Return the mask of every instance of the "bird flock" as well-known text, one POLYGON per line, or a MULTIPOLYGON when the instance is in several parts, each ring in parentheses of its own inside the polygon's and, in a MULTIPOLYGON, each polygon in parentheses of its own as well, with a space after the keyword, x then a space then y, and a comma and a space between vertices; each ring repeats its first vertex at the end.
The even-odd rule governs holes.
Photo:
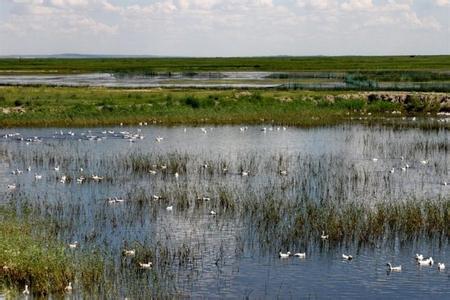
MULTIPOLYGON (((428 266, 430 267, 434 265, 434 261, 432 257, 426 257, 422 254, 416 254, 414 257, 418 266, 428 266)), ((279 251, 278 255, 280 259, 286 259, 292 257, 297 257, 301 259, 306 259, 306 252, 298 252, 293 254, 289 251, 285 252, 279 251)), ((402 265, 394 266, 389 262, 385 265, 388 267, 388 272, 402 272, 402 265)), ((343 253, 341 256, 342 260, 347 261, 351 261, 355 258, 352 255, 343 253)), ((443 262, 437 262, 437 271, 444 271, 446 267, 443 262)), ((328 235, 325 235, 325 232, 323 231, 320 237, 322 241, 328 240, 328 235)))

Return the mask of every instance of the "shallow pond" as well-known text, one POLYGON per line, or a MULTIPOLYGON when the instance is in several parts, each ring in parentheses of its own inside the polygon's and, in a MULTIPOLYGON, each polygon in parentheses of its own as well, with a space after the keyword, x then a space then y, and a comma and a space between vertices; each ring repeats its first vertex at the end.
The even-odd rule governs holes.
MULTIPOLYGON (((48 218, 59 224, 57 235, 65 243, 79 241, 78 253, 98 248, 111 264, 104 279, 112 283, 99 288, 98 293, 115 297, 136 298, 143 294, 220 298, 250 297, 255 298, 342 297, 397 298, 450 297, 450 278, 447 270, 439 271, 436 265, 419 267, 413 256, 419 252, 450 265, 448 229, 437 227, 435 231, 426 229, 431 221, 423 217, 424 227, 407 227, 411 223, 393 220, 402 226, 385 228, 381 233, 366 235, 361 230, 375 227, 366 225, 364 215, 381 204, 428 203, 443 209, 437 213, 448 222, 449 181, 448 130, 397 129, 374 126, 345 125, 310 129, 275 127, 157 127, 151 126, 79 129, 0 129, 0 187, 1 199, 16 206, 18 212, 27 206, 33 215, 48 218), (278 252, 306 252, 306 258, 279 258, 278 252), (137 262, 152 259, 153 269, 144 271, 138 268, 137 262), (126 258, 120 254, 125 249, 136 249, 136 258, 126 258), (386 262, 402 266, 402 272, 388 272, 386 262), (353 255, 351 262, 342 258, 342 253, 353 255), (330 235, 329 239, 321 239, 322 231, 330 235), (352 218, 358 219, 353 225, 345 223, 352 218), (113 196, 125 201, 114 203, 113 196)), ((400 207, 397 218, 409 218, 410 206, 400 207)))

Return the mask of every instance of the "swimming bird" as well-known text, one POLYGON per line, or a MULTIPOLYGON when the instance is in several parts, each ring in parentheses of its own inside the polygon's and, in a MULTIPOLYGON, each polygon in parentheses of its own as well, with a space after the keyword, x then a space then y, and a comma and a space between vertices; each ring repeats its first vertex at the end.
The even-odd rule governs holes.
POLYGON ((248 176, 249 174, 249 172, 247 171, 241 171, 240 175, 244 177, 244 176, 248 176))
POLYGON ((404 172, 408 169, 406 167, 401 167, 402 172, 404 172))
POLYGON ((201 130, 205 135, 207 132, 208 131, 204 128, 201 128, 201 130))
POLYGON ((417 254, 417 252, 415 258, 417 260, 423 260, 424 258, 425 257, 421 254, 417 254))
POLYGON ((157 195, 154 195, 152 196, 154 200, 158 200, 162 199, 162 197, 157 195))
POLYGON ((31 170, 31 166, 28 166, 27 169, 28 172, 32 171, 31 170))
POLYGON ((122 255, 125 256, 130 256, 128 257, 135 256, 135 251, 134 249, 128 250, 127 251, 126 249, 122 251, 122 255))
POLYGON ((442 184, 443 186, 447 186, 448 184, 445 180, 442 184))
POLYGON ((74 249, 77 248, 78 244, 78 241, 73 242, 75 243, 69 243, 69 247, 70 249, 74 249))
POLYGON ((86 178, 84 176, 80 176, 80 177, 76 179, 76 180, 78 184, 82 184, 85 180, 86 178))
POLYGON ((16 189, 16 185, 14 184, 10 184, 12 185, 7 185, 7 188, 10 190, 12 190, 16 189))
POLYGON ((42 175, 36 173, 35 175, 35 179, 38 180, 42 179, 42 175))
POLYGON ((215 216, 217 213, 213 210, 211 210, 209 214, 215 216))
POLYGON ((145 263, 139 262, 139 265, 141 269, 150 269, 152 266, 152 262, 145 263))
POLYGON ((59 166, 55 166, 54 169, 55 171, 59 171, 60 169, 60 167, 59 166))
POLYGON ((325 233, 326 232, 322 231, 321 239, 324 240, 328 239, 329 237, 329 235, 325 235, 325 233))
POLYGON ((176 178, 180 177, 179 176, 178 172, 175 172, 174 177, 176 178))
POLYGON ((162 137, 158 137, 160 136, 156 137, 156 141, 159 142, 163 141, 165 139, 162 137))
POLYGON ((353 259, 352 255, 350 255, 342 254, 342 258, 345 260, 352 260, 353 259))
POLYGON ((389 171, 392 175, 395 171, 395 168, 393 168, 389 171))
POLYGON ((377 162, 378 160, 378 158, 373 158, 372 160, 373 162, 377 162))
POLYGON ((421 266, 431 266, 435 263, 434 262, 432 257, 430 257, 426 259, 418 260, 418 264, 421 266))
POLYGON ((289 258, 291 256, 291 252, 288 251, 287 253, 284 253, 280 251, 279 253, 279 257, 282 258, 289 258))
POLYGON ((173 210, 173 206, 171 205, 172 206, 167 206, 166 209, 168 211, 172 211, 173 210))
POLYGON ((428 160, 424 160, 420 161, 420 163, 424 165, 428 164, 428 160))
POLYGON ((29 291, 28 285, 25 285, 25 288, 22 293, 25 295, 29 295, 30 293, 30 289, 29 291))
POLYGON ((60 182, 62 183, 66 183, 67 179, 67 175, 66 177, 65 175, 61 177, 60 182))
POLYGON ((389 271, 391 271, 398 272, 402 270, 402 266, 401 265, 399 266, 392 266, 392 264, 391 263, 387 263, 388 268, 389 266, 389 271))
POLYGON ((439 261, 438 266, 438 270, 442 271, 445 270, 445 264, 444 263, 440 263, 439 261))
POLYGON ((92 175, 91 178, 95 181, 100 181, 104 179, 103 177, 96 175, 92 175))
POLYGON ((69 282, 67 286, 64 288, 66 289, 64 289, 66 293, 71 293, 73 288, 72 287, 72 282, 69 282))
POLYGON ((279 174, 280 172, 280 175, 285 176, 288 174, 287 171, 288 170, 280 170, 279 174))
POLYGON ((153 170, 149 170, 149 173, 153 175, 157 174, 157 171, 153 170))
POLYGON ((304 253, 296 253, 295 252, 294 257, 305 258, 306 258, 306 252, 302 252, 304 253))

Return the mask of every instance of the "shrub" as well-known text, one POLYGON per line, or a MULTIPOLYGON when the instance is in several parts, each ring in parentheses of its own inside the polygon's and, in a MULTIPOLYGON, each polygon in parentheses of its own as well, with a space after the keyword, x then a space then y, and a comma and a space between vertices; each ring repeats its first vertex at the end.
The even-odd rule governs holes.
POLYGON ((198 99, 193 96, 190 95, 185 98, 185 104, 192 107, 192 108, 196 109, 200 107, 200 103, 198 99))

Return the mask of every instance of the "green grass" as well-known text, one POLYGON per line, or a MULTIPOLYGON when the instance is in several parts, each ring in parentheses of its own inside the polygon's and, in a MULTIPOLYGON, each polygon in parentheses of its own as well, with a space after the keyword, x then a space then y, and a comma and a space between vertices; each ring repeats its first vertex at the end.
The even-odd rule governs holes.
POLYGON ((0 207, 0 291, 12 296, 22 291, 25 285, 28 285, 33 295, 62 294, 69 281, 74 282, 77 276, 86 288, 96 284, 103 273, 103 266, 100 260, 91 255, 84 256, 76 264, 73 260, 74 256, 70 253, 68 249, 46 230, 50 224, 41 220, 27 220, 16 218, 11 211, 0 207))
POLYGON ((416 112, 439 111, 439 105, 422 105, 415 95, 405 108, 400 104, 383 101, 368 102, 364 95, 355 92, 311 91, 239 90, 171 89, 130 90, 125 89, 48 87, 0 87, 0 125, 5 127, 18 126, 94 126, 126 124, 136 124, 140 122, 169 125, 178 124, 255 124, 270 123, 301 126, 329 125, 349 120, 352 114, 359 114, 365 111, 383 114, 387 111, 399 110, 416 112))
POLYGON ((201 71, 332 71, 371 71, 369 77, 376 76, 378 71, 383 73, 377 75, 389 74, 381 71, 433 71, 450 71, 450 55, 440 56, 373 56, 369 57, 359 56, 327 57, 242 57, 220 58, 99 58, 77 59, 48 58, 44 59, 0 59, 0 72, 25 72, 38 73, 42 72, 73 73, 108 72, 121 73, 136 73, 151 74, 155 72, 185 72, 191 74, 201 71))

